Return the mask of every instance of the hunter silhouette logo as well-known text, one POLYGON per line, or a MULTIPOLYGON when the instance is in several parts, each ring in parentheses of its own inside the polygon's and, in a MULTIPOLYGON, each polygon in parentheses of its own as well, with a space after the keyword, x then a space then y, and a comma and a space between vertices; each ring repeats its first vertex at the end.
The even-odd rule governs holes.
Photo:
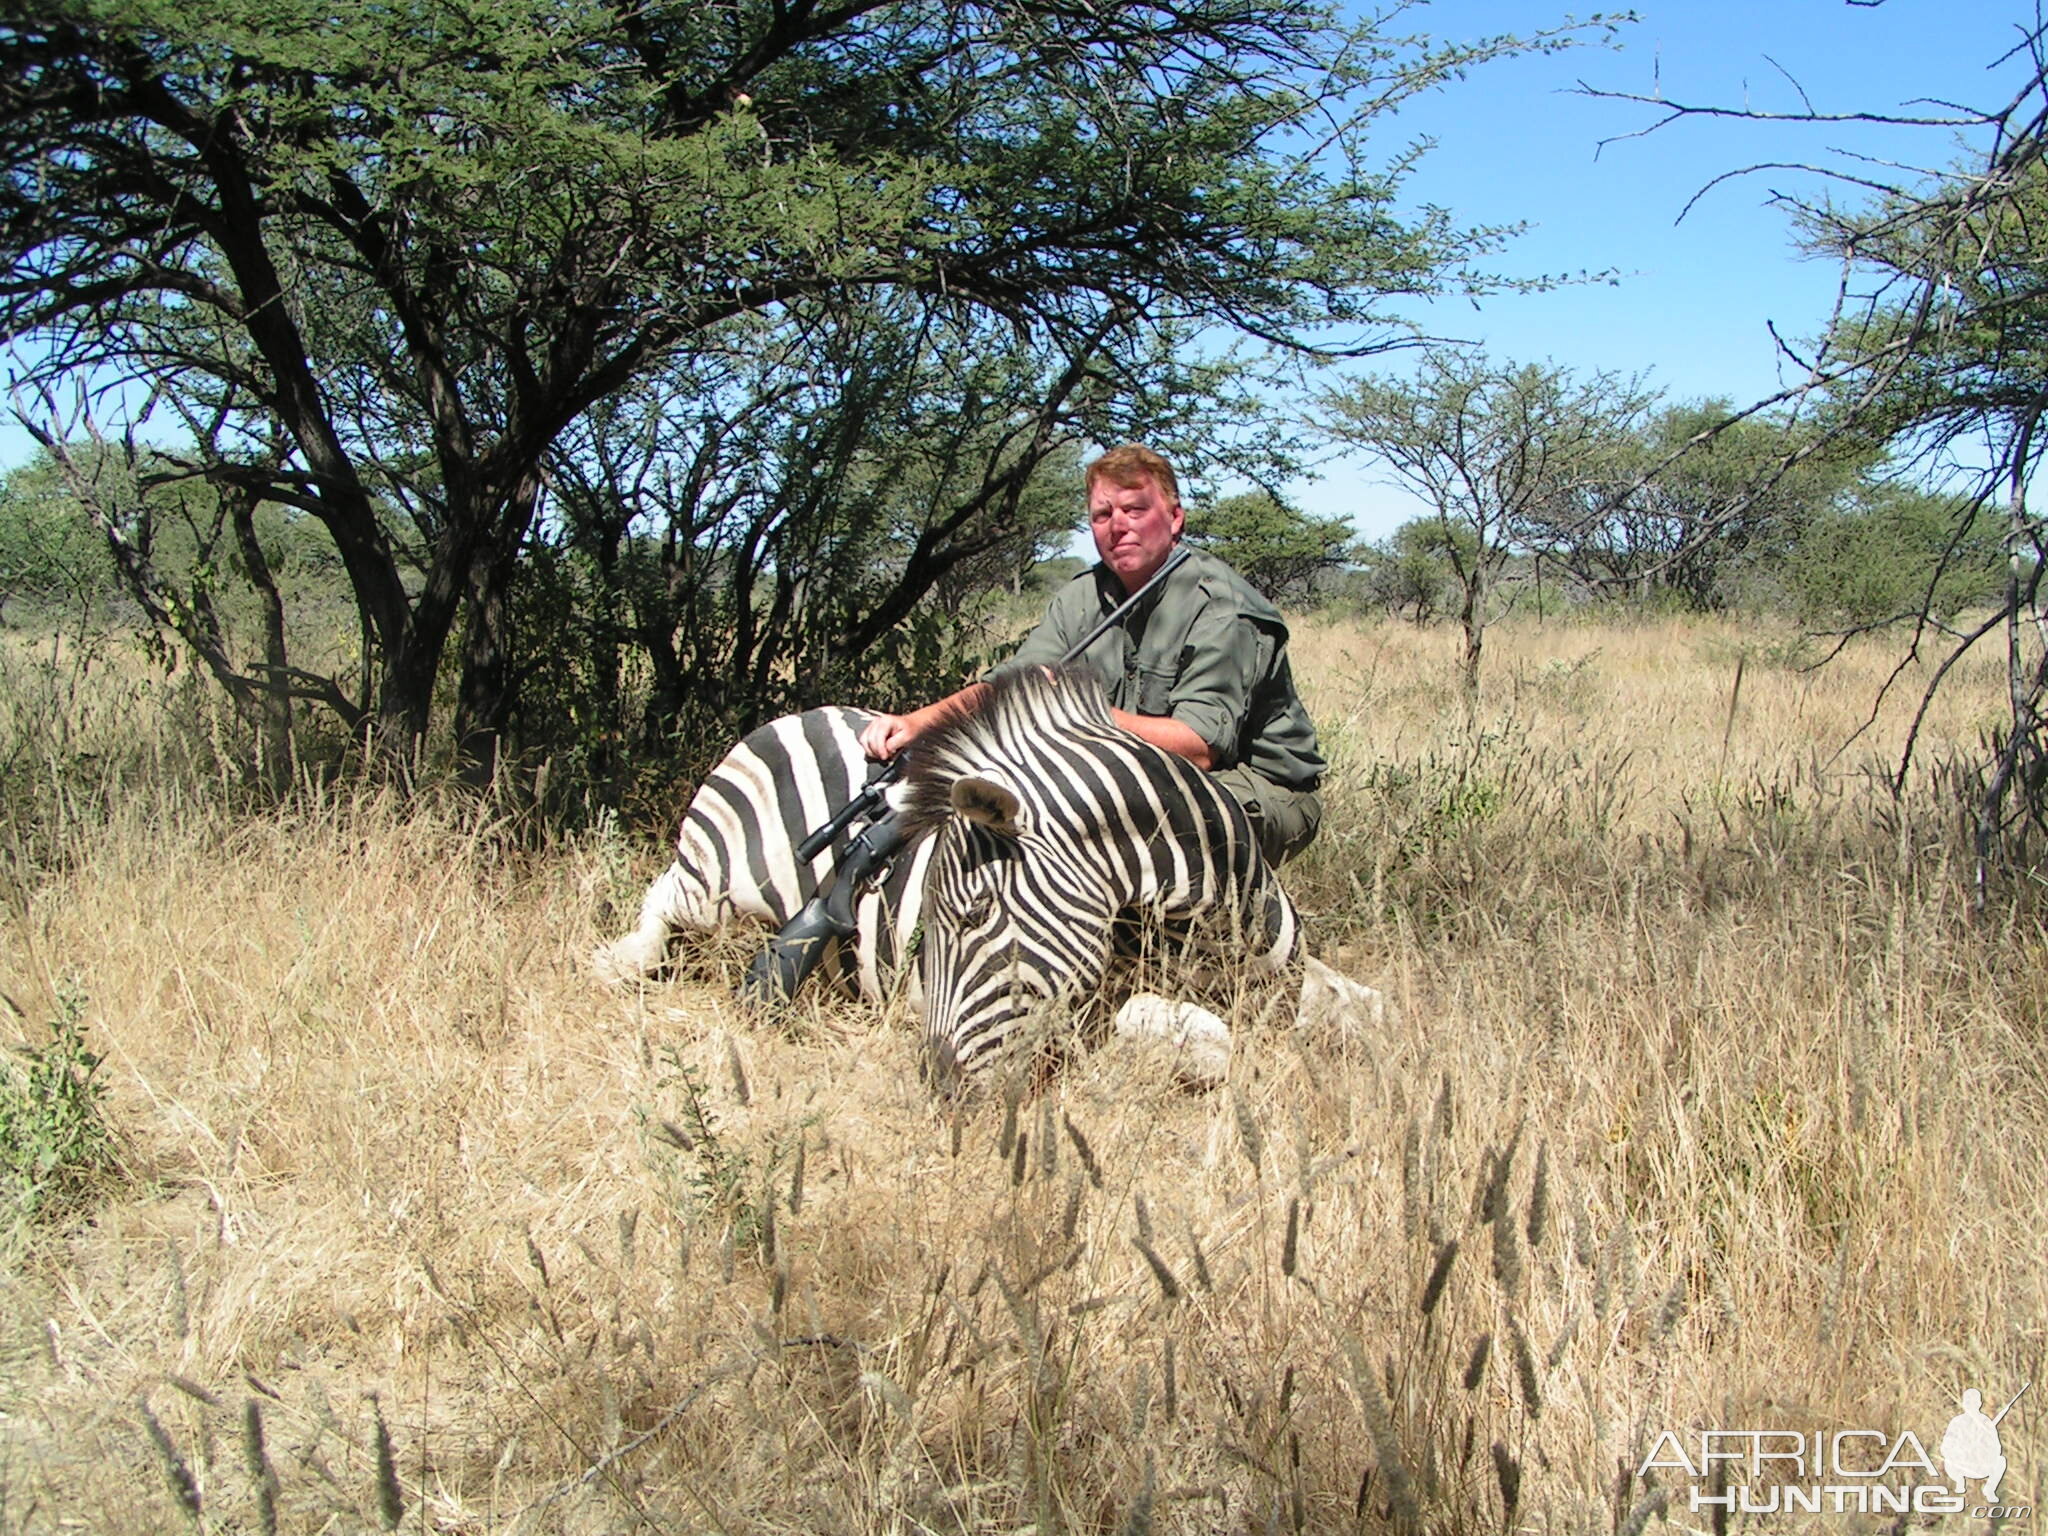
POLYGON ((1731 1514, 1947 1514, 2004 1522, 2031 1521, 2031 1505, 1996 1502, 2009 1465, 1999 1426, 2032 1385, 2029 1380, 1994 1414, 1984 1413, 1982 1392, 1973 1387, 1960 1393, 1960 1411, 1951 1418, 1933 1456, 1914 1430, 1749 1428, 1718 1428, 1661 1434, 1636 1470, 1639 1478, 1667 1468, 1690 1480, 1690 1510, 1716 1509, 1731 1514), (1966 1487, 1981 1484, 1982 1502, 1971 1503, 1966 1487))
POLYGON ((1962 1412, 1951 1419, 1939 1445, 1943 1470, 1953 1483, 1960 1494, 1968 1481, 1982 1481, 1984 1501, 1996 1502, 1998 1487, 2007 1467, 1997 1427, 2031 1385, 2030 1380, 1993 1417, 1982 1413, 1982 1395, 1975 1387, 1965 1390, 1961 1398, 1962 1412))

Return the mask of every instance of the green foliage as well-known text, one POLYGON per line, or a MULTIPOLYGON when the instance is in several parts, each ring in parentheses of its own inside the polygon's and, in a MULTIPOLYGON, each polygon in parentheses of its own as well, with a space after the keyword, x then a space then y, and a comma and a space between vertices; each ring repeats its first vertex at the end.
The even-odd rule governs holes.
POLYGON ((113 1136, 104 1118, 105 1084, 96 1078, 103 1059, 86 1045, 82 1021, 83 999, 68 993, 58 998, 59 1014, 46 1025, 47 1039, 18 1048, 13 1060, 0 1060, 0 1195, 16 1223, 58 1217, 78 1207, 117 1167, 113 1136))
POLYGON ((1434 825, 1446 833, 1491 820, 1501 810, 1503 793, 1501 786, 1495 782, 1466 779, 1446 789, 1433 808, 1434 825))
MULTIPOLYGON (((168 605, 156 619, 196 652, 282 751, 277 695, 316 701, 404 763, 452 699, 459 755, 486 776, 521 713, 517 689, 543 657, 515 589, 541 569, 529 547, 583 541, 596 611, 577 615, 603 645, 647 648, 660 713, 679 721, 691 677, 721 675, 724 711, 755 712, 794 676, 842 677, 929 596, 957 610, 978 582, 1022 568, 1038 515, 1021 493, 1037 466, 1086 441, 1243 442, 1240 466, 1277 467, 1290 451, 1283 432, 1206 432, 1262 414, 1257 375, 1227 352, 1231 336, 1306 351, 1342 324, 1374 347, 1392 326, 1387 297, 1481 290, 1500 231, 1463 229, 1406 192, 1413 157, 1370 159, 1367 132, 1403 102, 1489 59, 1573 41, 1580 29, 1440 46, 1295 0, 1202 0, 1168 9, 970 1, 844 6, 504 3, 395 9, 377 0, 113 0, 48 8, 9 30, 10 89, 0 103, 0 223, 8 244, 0 329, 41 359, 23 385, 53 443, 76 391, 139 376, 192 438, 183 471, 238 507, 288 507, 327 538, 356 605, 366 677, 307 669, 270 641, 259 685, 168 605), (718 666, 658 636, 687 631, 695 607, 712 609, 718 666), (558 521, 568 465, 599 495, 558 521), (646 488, 659 486, 676 516, 634 527, 646 488), (663 583, 669 594, 626 622, 617 600, 663 583), (1221 361, 1185 362, 1194 335, 1222 339, 1221 361), (909 393, 883 390, 891 364, 924 377, 909 393), (872 376, 841 407, 826 400, 853 374, 872 376), (662 558, 627 571, 637 540, 660 546, 662 558), (792 472, 823 447, 815 486, 792 472), (781 435, 765 460, 737 450, 781 435)), ((295 598, 252 573, 273 637, 295 598)))
POLYGON ((1419 624, 1426 623, 1455 604, 1456 572, 1461 566, 1469 568, 1477 555, 1476 536, 1470 529, 1447 525, 1436 517, 1423 517, 1401 524, 1388 539, 1364 547, 1357 555, 1362 574, 1359 592, 1365 603, 1404 615, 1419 624))
POLYGON ((902 705, 973 671, 990 593, 1018 586, 1034 557, 1066 542, 1079 508, 1078 449, 1054 435, 1027 453, 1015 446, 1016 397, 1033 389, 1030 354, 1005 349, 1001 331, 987 333, 988 351, 950 325, 915 325, 875 304, 860 332, 827 337, 825 358, 812 357, 794 335, 770 336, 708 378, 677 371, 597 408, 550 461, 559 518, 530 543, 512 650, 528 657, 508 720, 521 751, 556 754, 601 735, 609 752, 700 753, 773 715, 827 701, 902 705), (694 437, 700 442, 686 463, 677 448, 694 437))
MULTIPOLYGON (((771 1138, 763 1152, 742 1147, 726 1132, 709 1102, 709 1091, 701 1071, 684 1061, 673 1047, 663 1047, 660 1057, 670 1068, 656 1086, 676 1096, 676 1112, 668 1118, 642 1109, 639 1115, 650 1139, 676 1153, 683 1201, 694 1224, 720 1235, 721 1241, 772 1264, 775 1257, 775 1211, 780 1204, 800 1201, 803 1130, 798 1128, 795 1147, 771 1138), (784 1181, 798 1193, 785 1194, 784 1181)), ((744 1073, 735 1056, 733 1068, 738 1091, 746 1097, 744 1073)))
MULTIPOLYGON (((1062 435, 1050 442, 1049 451, 1018 480, 1013 504, 998 508, 971 542, 960 540, 960 556, 934 585, 930 597, 950 617, 971 625, 993 593, 1020 595, 1037 568, 1069 547, 1084 517, 1080 441, 1062 435)), ((879 467, 890 468, 892 511, 888 524, 892 544, 886 567, 892 572, 907 567, 940 508, 957 507, 974 499, 975 493, 963 483, 958 462, 1004 464, 1001 452, 991 453, 987 421, 974 421, 941 467, 931 464, 931 447, 946 440, 929 426, 916 436, 876 446, 879 467), (908 473, 896 465, 914 454, 908 473)), ((956 400, 951 413, 957 423, 962 417, 956 400)), ((971 403, 983 407, 979 395, 971 403)))
POLYGON ((1447 753, 1433 753, 1417 762, 1375 761, 1367 774, 1366 788, 1388 833, 1388 844, 1399 864, 1436 857, 1442 849, 1472 841, 1508 810, 1525 806, 1532 755, 1525 729, 1511 723, 1503 729, 1476 732, 1447 753))
POLYGON ((1030 617, 1036 619, 1048 599, 1068 582, 1089 568, 1091 563, 1083 557, 1062 555, 1040 561, 1029 570, 1020 595, 1033 599, 1030 617))
POLYGON ((1824 340, 1818 364, 1833 381, 1829 402, 1837 429, 1862 439, 1926 454, 1962 441, 1986 440, 1993 447, 1992 483, 2032 469, 2047 446, 2033 429, 2048 368, 2048 289, 2041 221, 2048 212, 2048 172, 2040 157, 2043 123, 2019 122, 1993 164, 1963 163, 1914 185, 1891 188, 1860 207, 1829 204, 1794 208, 1803 242, 1815 253, 1849 259, 1876 283, 1876 303, 1844 314, 1824 340))
POLYGON ((1313 518, 1262 490, 1225 497, 1188 516, 1188 539, 1226 559, 1255 588, 1275 603, 1300 604, 1311 597, 1317 578, 1342 568, 1357 554, 1352 528, 1344 518, 1313 518))
POLYGON ((1819 514, 1806 523, 1785 565, 1785 580, 1802 621, 1818 627, 1859 628, 1929 617, 1946 622, 1965 606, 1994 601, 2007 566, 1999 516, 1967 498, 1934 496, 1908 487, 1885 484, 1819 514))
MULTIPOLYGON (((295 701, 314 697, 331 705, 352 728, 363 712, 334 681, 293 665, 294 644, 310 631, 322 660, 334 656, 335 606, 346 598, 330 545, 313 520, 287 507, 261 503, 240 486, 208 476, 177 456, 130 441, 115 444, 91 435, 75 442, 47 438, 40 458, 18 473, 37 493, 23 498, 24 518, 64 553, 56 581, 70 580, 69 612, 53 611, 45 600, 42 621, 62 624, 76 643, 104 635, 115 619, 137 626, 153 657, 170 670, 178 644, 203 667, 235 707, 242 740, 221 744, 237 775, 271 793, 282 792, 296 770, 295 701)), ((360 639, 347 653, 360 658, 360 639)))
MULTIPOLYGON (((33 603, 43 614, 104 617, 107 608, 128 593, 104 528, 94 525, 95 510, 108 519, 117 538, 146 558, 161 585, 157 595, 175 608, 212 604, 225 625, 248 629, 255 621, 247 555, 232 539, 217 498, 193 480, 187 465, 170 453, 143 448, 129 462, 122 450, 88 440, 60 444, 61 458, 46 448, 0 478, 0 610, 12 600, 33 603)), ((347 605, 348 591, 330 540, 315 521, 280 504, 256 508, 251 521, 258 551, 275 578, 300 598, 303 607, 347 605)))
POLYGON ((0 615, 25 604, 64 620, 86 621, 98 616, 118 590, 117 572, 108 551, 47 454, 0 477, 0 615))
POLYGON ((1673 405, 1655 413, 1618 444, 1609 485, 1596 486, 1578 516, 1558 522, 1552 551, 1575 575, 1607 593, 1642 601, 1666 593, 1694 612, 1726 607, 1747 578, 1776 569, 1813 520, 1825 514, 1871 467, 1875 455, 1865 441, 1829 437, 1819 427, 1784 416, 1761 415, 1735 420, 1728 401, 1706 400, 1673 405))

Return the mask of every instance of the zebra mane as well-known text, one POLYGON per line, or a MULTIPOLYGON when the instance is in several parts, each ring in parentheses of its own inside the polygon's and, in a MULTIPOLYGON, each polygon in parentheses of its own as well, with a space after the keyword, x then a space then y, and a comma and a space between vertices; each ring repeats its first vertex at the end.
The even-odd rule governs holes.
POLYGON ((960 778, 988 773, 1014 783, 1016 765, 1025 760, 1027 744, 1065 735, 1094 734, 1115 728, 1107 696, 1095 673, 1079 666, 1055 670, 1033 665, 999 674, 988 683, 989 692, 978 709, 930 730, 912 745, 899 810, 912 835, 927 831, 952 813, 952 786, 960 778))

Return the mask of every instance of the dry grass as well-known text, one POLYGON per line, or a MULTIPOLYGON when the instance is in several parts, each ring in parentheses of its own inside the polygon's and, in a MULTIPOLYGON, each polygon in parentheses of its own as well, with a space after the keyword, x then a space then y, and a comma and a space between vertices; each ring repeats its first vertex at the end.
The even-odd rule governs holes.
MULTIPOLYGON (((1329 822, 1292 880, 1354 970, 1390 992, 1395 1021, 1346 1047, 1267 1034, 1240 1042, 1228 1091, 1191 1097, 1148 1060, 1097 1053, 1036 1101, 996 1091, 955 1115, 927 1101, 903 1021, 846 1005, 810 1005, 787 1030, 758 1027, 726 1002, 721 964, 635 996, 601 992, 575 960, 622 925, 660 857, 654 838, 610 834, 525 852, 477 813, 341 796, 234 823, 141 795, 112 803, 31 881, 0 942, 0 988, 32 1014, 65 982, 85 992, 127 1177, 86 1223, 16 1243, 0 1296, 0 1530, 841 1531, 1638 1530, 1662 1508, 1688 1529, 1682 1485, 1627 1477, 1665 1427, 1910 1428, 1932 1445, 1965 1384, 1996 1400, 2045 1379, 2048 935, 2022 904, 1966 922, 1939 786, 1879 797, 1848 737, 1890 658, 1875 645, 1814 676, 1734 626, 1506 630, 1487 658, 1495 696, 1473 726, 1455 709, 1446 636, 1307 625, 1296 659, 1334 757, 1329 822)), ((2034 1501, 2048 1445, 2037 1387, 2006 1422, 2009 1501, 2034 1501)), ((1930 734, 1968 747, 1999 706, 1994 678, 1978 674, 1939 710, 1930 734)))

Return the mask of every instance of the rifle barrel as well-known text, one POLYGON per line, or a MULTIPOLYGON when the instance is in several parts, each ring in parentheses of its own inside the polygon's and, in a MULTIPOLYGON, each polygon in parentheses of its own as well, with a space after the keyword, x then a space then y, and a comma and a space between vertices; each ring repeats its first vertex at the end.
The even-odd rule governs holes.
POLYGON ((805 838, 797 847, 796 854, 798 863, 808 863, 828 847, 853 820, 884 801, 883 789, 902 772, 904 758, 900 754, 883 766, 879 772, 834 815, 805 838))
POLYGON ((2007 1403, 1991 1421, 1994 1426, 1998 1424, 2031 1386, 2031 1379, 2007 1403))

